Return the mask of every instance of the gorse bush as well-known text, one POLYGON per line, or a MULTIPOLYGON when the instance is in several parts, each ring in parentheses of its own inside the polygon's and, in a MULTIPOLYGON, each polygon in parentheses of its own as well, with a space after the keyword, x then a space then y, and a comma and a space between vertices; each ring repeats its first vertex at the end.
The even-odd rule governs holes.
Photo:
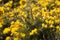
POLYGON ((0 0, 0 40, 60 40, 60 1, 58 0, 0 0))

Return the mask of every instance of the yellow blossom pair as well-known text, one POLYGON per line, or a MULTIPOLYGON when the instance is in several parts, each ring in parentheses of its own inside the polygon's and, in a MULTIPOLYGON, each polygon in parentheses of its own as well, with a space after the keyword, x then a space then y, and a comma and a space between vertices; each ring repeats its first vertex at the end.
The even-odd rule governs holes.
POLYGON ((30 32, 30 35, 32 35, 36 34, 38 30, 36 28, 30 32))

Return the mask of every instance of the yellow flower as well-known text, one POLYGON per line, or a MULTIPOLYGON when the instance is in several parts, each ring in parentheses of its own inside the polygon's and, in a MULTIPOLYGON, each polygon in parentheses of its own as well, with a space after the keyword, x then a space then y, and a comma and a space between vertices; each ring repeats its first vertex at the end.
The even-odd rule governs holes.
POLYGON ((54 21, 50 20, 49 19, 49 24, 54 24, 54 21))
POLYGON ((30 35, 36 34, 37 33, 37 29, 36 28, 30 32, 30 35))
POLYGON ((56 26, 56 29, 59 29, 59 26, 56 26))
POLYGON ((5 4, 3 5, 7 7, 8 7, 12 5, 13 1, 10 1, 5 4))
POLYGON ((26 35, 25 33, 20 33, 20 35, 23 39, 26 35))
POLYGON ((9 16, 12 17, 14 16, 14 13, 12 12, 11 11, 9 16))
POLYGON ((18 25, 20 24, 20 21, 18 20, 16 20, 15 24, 18 25))
POLYGON ((19 32, 16 32, 14 33, 17 38, 19 36, 19 32))
POLYGON ((11 32, 14 33, 20 28, 17 27, 13 27, 15 28, 11 28, 11 32))
POLYGON ((60 5, 60 1, 58 1, 54 2, 58 5, 60 5))
POLYGON ((32 11, 35 11, 39 9, 39 7, 36 7, 32 8, 32 11))
POLYGON ((56 14, 58 12, 60 12, 60 8, 56 8, 55 10, 56 14))
POLYGON ((44 7, 46 7, 48 4, 48 2, 43 2, 42 5, 44 7))
POLYGON ((60 30, 60 26, 56 26, 56 28, 59 32, 60 30))
POLYGON ((26 2, 28 1, 23 0, 19 2, 20 4, 20 8, 22 8, 26 7, 26 2), (24 5, 23 3, 24 1, 24 5))
POLYGON ((25 14, 24 17, 27 17, 28 15, 29 14, 25 14))
POLYGON ((0 11, 2 11, 4 14, 4 10, 5 8, 4 7, 0 7, 1 10, 0 11))
POLYGON ((38 17, 40 14, 40 12, 39 12, 34 16, 38 17))
POLYGON ((0 23, 0 28, 3 26, 1 22, 0 23))
POLYGON ((45 25, 46 24, 42 23, 42 27, 45 27, 45 25))
POLYGON ((23 27, 24 27, 24 24, 22 23, 18 20, 17 19, 14 25, 18 27, 19 25, 23 27))
POLYGON ((4 10, 10 10, 10 8, 8 7, 4 10))
POLYGON ((55 27, 51 24, 50 27, 51 28, 55 27))
POLYGON ((42 28, 47 28, 47 24, 42 23, 42 28))
POLYGON ((51 2, 53 0, 46 0, 47 2, 51 2))
POLYGON ((3 34, 5 34, 9 32, 10 32, 10 28, 6 28, 3 30, 3 34))
POLYGON ((42 4, 43 2, 43 0, 37 0, 38 3, 42 4))
POLYGON ((55 23, 59 23, 60 21, 58 18, 56 21, 55 19, 55 23))
POLYGON ((12 21, 11 24, 12 26, 14 23, 14 21, 12 21))
POLYGON ((17 37, 13 39, 15 40, 20 40, 17 38, 17 37))
POLYGON ((22 9, 26 7, 26 5, 21 5, 20 8, 22 8, 22 9))
POLYGON ((10 40, 12 39, 8 36, 8 38, 7 36, 5 40, 10 40))
POLYGON ((30 35, 33 35, 35 33, 30 32, 30 35))
POLYGON ((48 23, 49 22, 46 18, 45 22, 48 23))

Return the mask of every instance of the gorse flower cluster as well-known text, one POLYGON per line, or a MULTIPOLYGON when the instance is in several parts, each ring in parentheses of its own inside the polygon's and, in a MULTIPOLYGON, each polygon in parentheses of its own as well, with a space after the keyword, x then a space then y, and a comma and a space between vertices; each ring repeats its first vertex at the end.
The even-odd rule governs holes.
POLYGON ((60 0, 0 0, 0 40, 60 40, 60 0))

